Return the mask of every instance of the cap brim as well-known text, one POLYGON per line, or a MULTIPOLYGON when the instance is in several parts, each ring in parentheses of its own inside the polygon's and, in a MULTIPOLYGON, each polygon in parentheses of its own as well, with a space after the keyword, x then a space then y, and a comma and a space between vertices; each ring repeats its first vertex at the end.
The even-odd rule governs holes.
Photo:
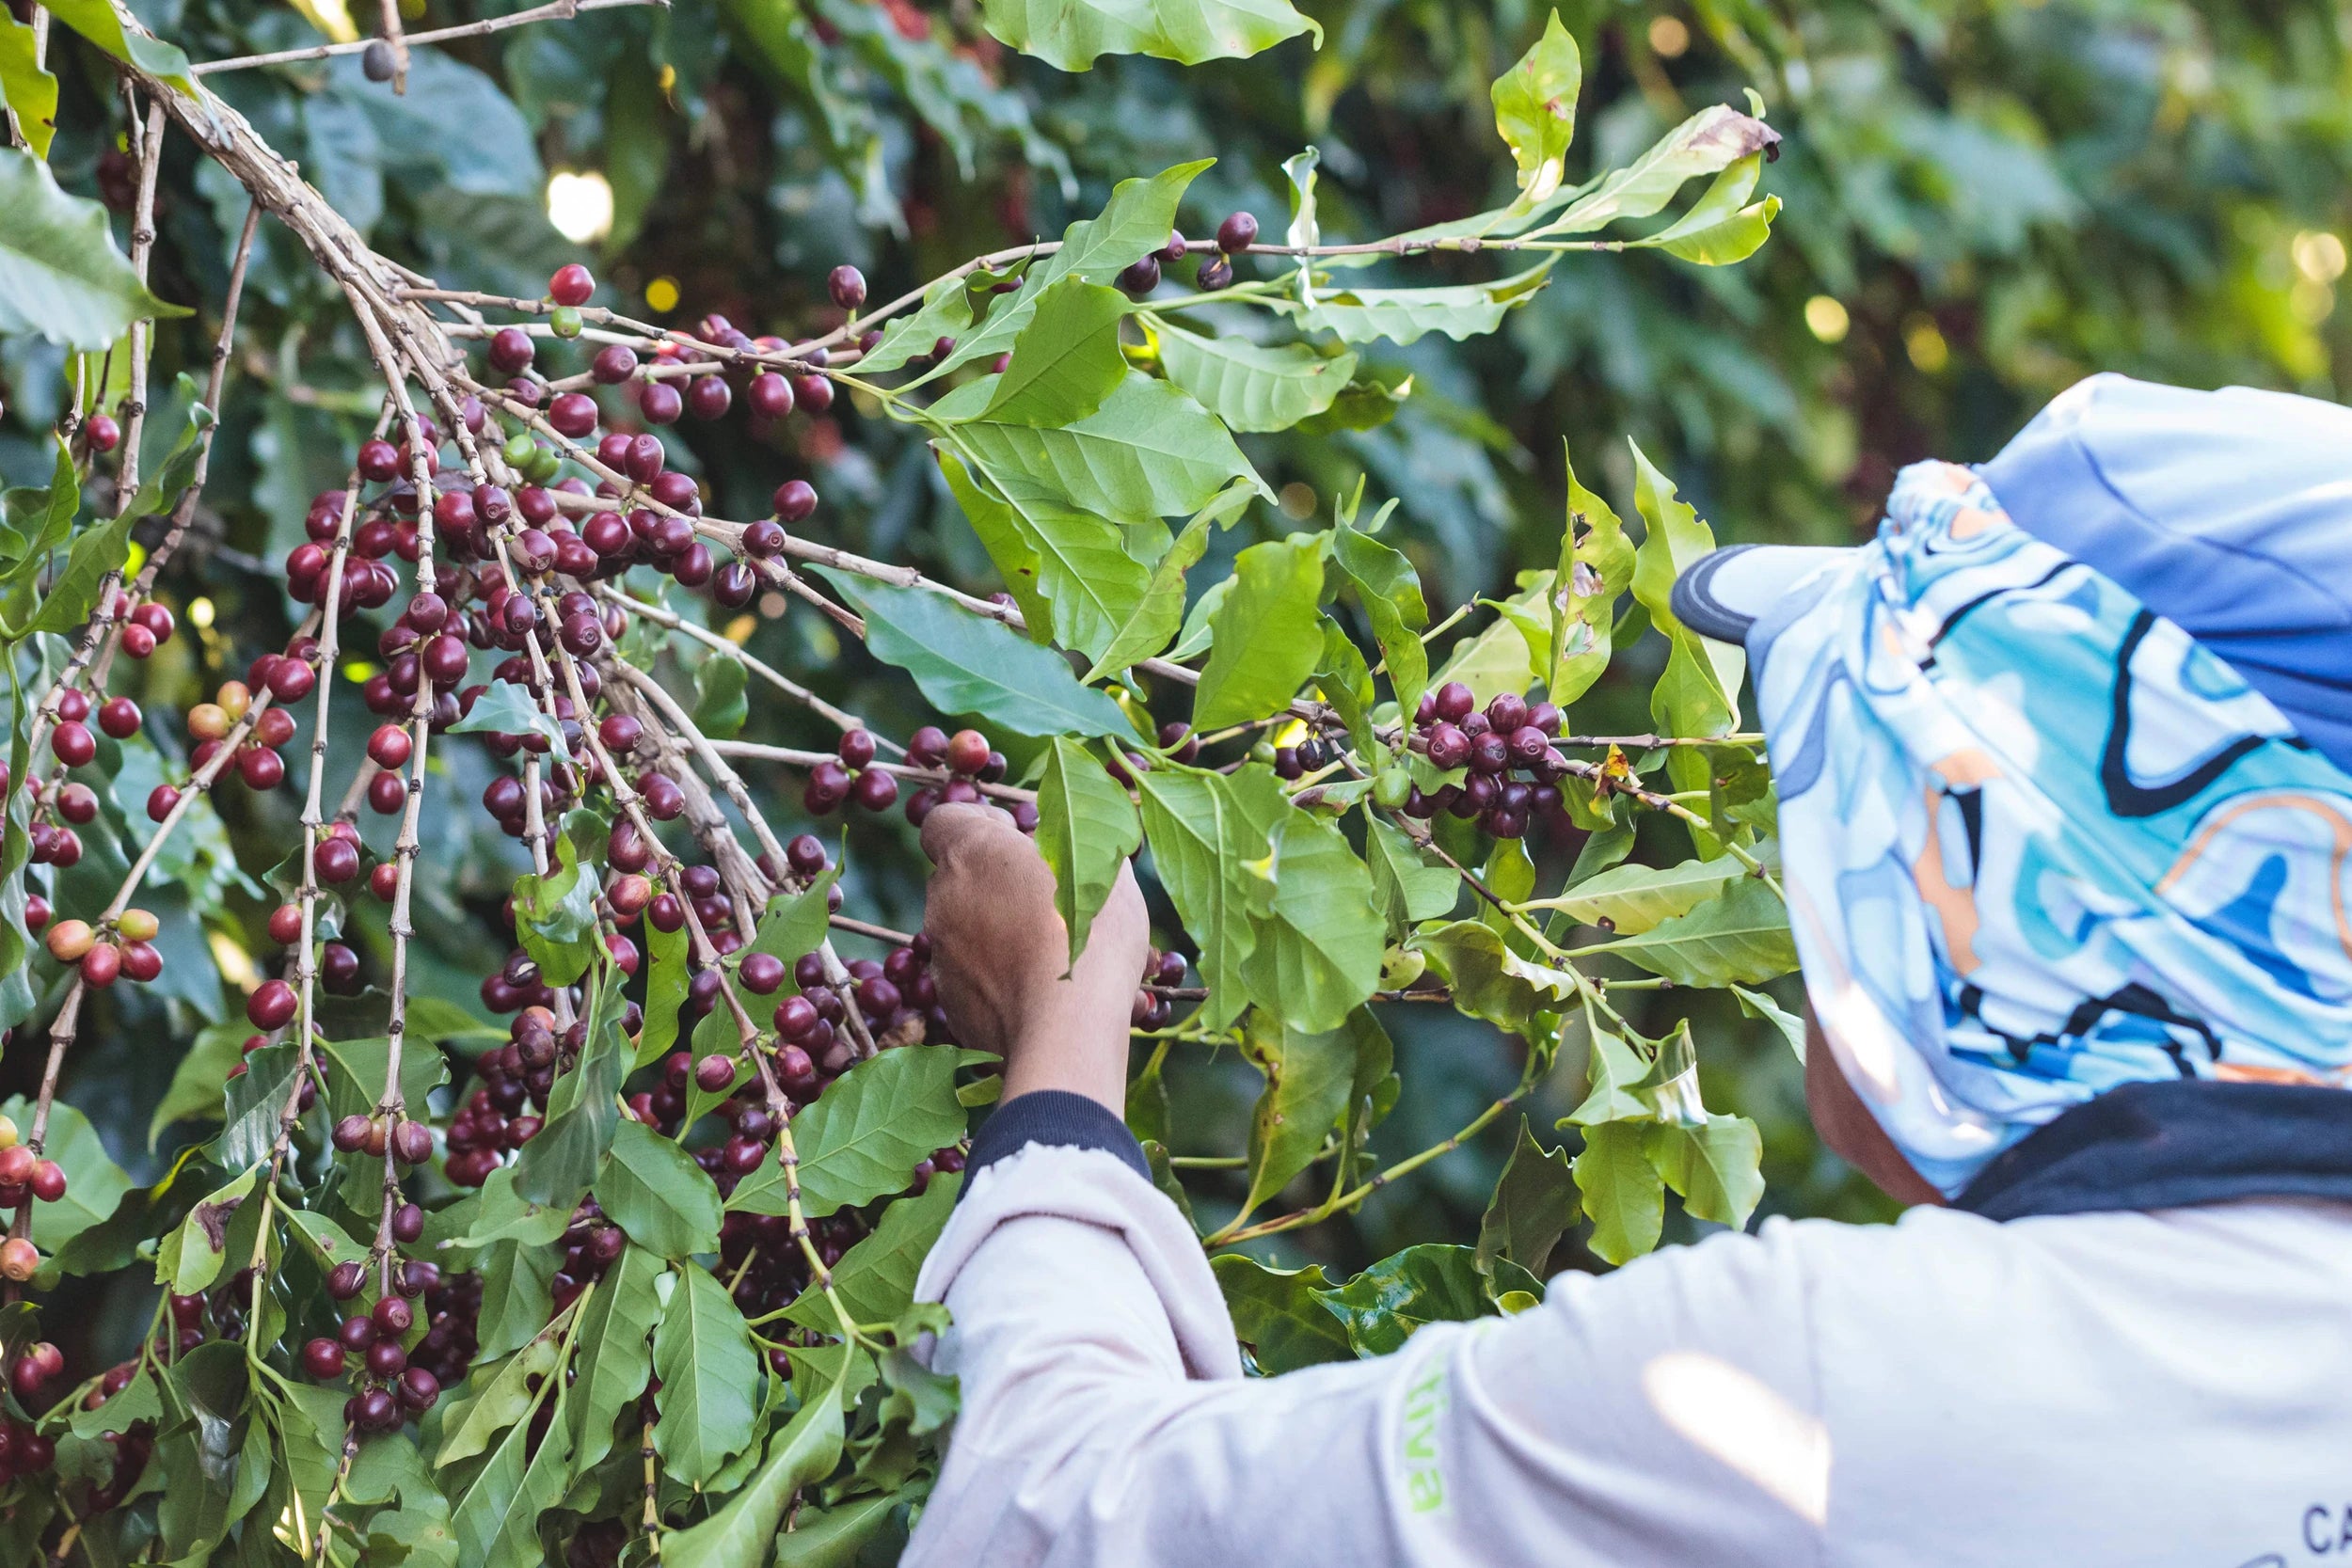
POLYGON ((1755 624, 1802 580, 1827 564, 1852 554, 1848 546, 1733 546, 1714 551, 1694 563, 1675 582, 1670 600, 1673 612, 1682 624, 1705 637, 1743 646, 1755 624))

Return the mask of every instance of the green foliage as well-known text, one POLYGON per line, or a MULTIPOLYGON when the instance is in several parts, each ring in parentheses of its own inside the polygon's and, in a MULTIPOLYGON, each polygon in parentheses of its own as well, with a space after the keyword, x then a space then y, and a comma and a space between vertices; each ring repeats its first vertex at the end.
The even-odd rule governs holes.
POLYGON ((7 234, 0 237, 0 335, 37 332, 53 342, 89 351, 114 345, 137 319, 185 315, 185 310, 153 297, 114 245, 100 204, 63 192, 46 164, 21 150, 0 149, 0 203, 11 215, 7 234))

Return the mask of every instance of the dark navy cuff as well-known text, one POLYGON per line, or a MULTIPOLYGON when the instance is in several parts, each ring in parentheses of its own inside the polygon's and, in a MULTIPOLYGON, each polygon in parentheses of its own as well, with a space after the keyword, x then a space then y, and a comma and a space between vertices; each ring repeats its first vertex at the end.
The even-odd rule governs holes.
POLYGON ((1068 1091, 1039 1089, 1001 1102, 974 1137, 966 1164, 966 1172, 976 1172, 1033 1144, 1103 1150, 1115 1156, 1148 1182, 1152 1175, 1139 1143, 1118 1116, 1091 1099, 1068 1091))

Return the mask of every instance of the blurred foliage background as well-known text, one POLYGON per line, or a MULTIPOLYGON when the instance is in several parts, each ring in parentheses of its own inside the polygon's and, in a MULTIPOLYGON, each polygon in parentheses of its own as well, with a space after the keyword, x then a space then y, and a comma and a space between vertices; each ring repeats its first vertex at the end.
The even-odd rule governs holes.
MULTIPOLYGON (((2051 394, 2097 369, 2207 387, 2237 381, 2337 397, 2352 135, 2345 10, 2315 0, 2201 5, 2173 0, 1567 1, 1586 75, 1568 179, 1624 159, 1693 109, 1756 89, 1786 139, 1763 186, 1788 203, 1773 242, 1743 266, 1702 270, 1655 257, 1577 257, 1493 339, 1384 350, 1402 400, 1389 423, 1323 437, 1249 437, 1250 454, 1284 499, 1211 546, 1224 553, 1319 515, 1364 477, 1373 501, 1391 497, 1434 598, 1454 604, 1554 559, 1563 517, 1563 450, 1629 515, 1629 436, 1640 440, 1727 540, 1846 541, 1860 536, 1899 465, 1925 456, 1984 459, 2051 394)), ((715 309, 753 334, 828 327, 825 271, 853 261, 885 299, 978 252, 1057 233, 1122 178, 1213 153, 1184 214, 1197 234, 1237 207, 1279 229, 1283 157, 1320 148, 1325 238, 1371 237, 1497 205, 1512 188, 1485 89, 1544 24, 1535 0, 1308 0, 1325 36, 1190 70, 1128 56, 1069 75, 1000 48, 967 0, 679 0, 419 50, 405 98, 362 81, 356 57, 219 76, 212 82, 383 250, 446 283, 536 296, 554 264, 585 259, 633 312, 681 325, 715 309)), ((142 699, 183 704, 283 637, 289 619, 277 565, 375 404, 364 353, 342 304, 265 223, 205 512, 164 587, 198 631, 149 665, 142 699)), ((823 492, 825 537, 985 589, 990 567, 918 442, 845 402, 757 445, 740 423, 679 429, 722 515, 756 516, 778 481, 802 474, 823 492)), ((157 1042, 228 1019, 271 898, 215 858, 199 859, 175 931, 218 959, 189 986, 118 989, 67 1092, 139 1177, 173 1147, 157 1042)), ((1797 1064, 1776 1036, 1737 1016, 1697 1017, 1708 1102, 1763 1125, 1769 1212, 1882 1217, 1888 1209, 1812 1139, 1797 1064)), ((156 386, 203 361, 244 197, 173 139, 164 180, 156 291, 200 312, 161 332, 156 386)), ((1437 1141, 1516 1077, 1511 1045, 1445 1009, 1391 1008, 1410 1095, 1378 1135, 1396 1153, 1437 1141)), ((1334 1224, 1265 1249, 1352 1267, 1408 1243, 1473 1233, 1513 1127, 1334 1224)), ((430 847, 422 990, 469 1002, 516 850, 470 812, 476 831, 430 847)), ((354 36, 343 0, 138 0, 135 10, 199 60, 354 36)), ((839 646, 824 623, 772 597, 727 631, 900 733, 920 721, 903 680, 839 646)), ((55 168, 69 188, 102 193, 122 125, 104 71, 68 40, 55 168)), ((61 356, 19 338, 1 365, 0 468, 13 483, 45 476, 61 356)), ((906 927, 920 920, 913 836, 895 814, 850 830, 850 907, 906 927)), ((1173 1073, 1185 1154, 1238 1150, 1257 1075, 1237 1063, 1192 1060, 1173 1073)), ((1585 732, 1645 729, 1650 640, 1578 713, 1585 732)), ((254 851, 294 842, 292 791, 222 799, 223 830, 254 851)), ((508 8, 408 0, 411 28, 461 23, 508 8)), ((1534 1123, 1546 1142, 1582 1081, 1574 1059, 1534 1123)), ((1414 281, 1489 276, 1480 257, 1418 261, 1414 281)), ((803 742, 799 715, 760 710, 747 735, 803 742)), ((29 1088, 39 1057, 19 1048, 0 1061, 0 1092, 29 1088)), ((449 788, 478 795, 482 760, 451 748, 449 788)), ((1645 1025, 1661 1034, 1680 1003, 1660 992, 1645 1025)), ((149 429, 165 441, 178 423, 167 391, 149 429)), ((137 821, 145 774, 116 790, 137 821)))

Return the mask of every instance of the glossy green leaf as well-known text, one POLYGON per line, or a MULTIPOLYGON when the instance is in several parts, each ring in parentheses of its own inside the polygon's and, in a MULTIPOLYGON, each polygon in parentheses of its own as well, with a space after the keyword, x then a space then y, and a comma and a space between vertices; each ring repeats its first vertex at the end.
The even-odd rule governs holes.
POLYGON ((1650 1127, 1646 1150, 1661 1180, 1682 1198, 1685 1210, 1694 1217, 1739 1228, 1744 1226, 1765 1190, 1760 1169, 1761 1135, 1754 1122, 1740 1117, 1710 1116, 1700 1123, 1662 1122, 1650 1127))
POLYGON ((591 1190, 606 1214, 638 1244, 660 1257, 676 1259, 717 1250, 722 1199, 712 1180, 676 1143, 638 1121, 623 1119, 617 1124, 608 1160, 591 1190))
POLYGON ((12 16, 0 16, 0 103, 13 113, 35 159, 46 160, 55 133, 58 89, 57 79, 40 63, 36 47, 36 30, 30 24, 18 21, 12 16))
POLYGON ((83 625, 96 607, 101 588, 109 576, 121 571, 130 554, 132 528, 146 516, 169 510, 191 481, 215 422, 214 411, 197 400, 197 385, 183 373, 177 379, 177 389, 189 408, 169 453, 113 518, 89 526, 74 538, 65 565, 49 584, 24 631, 68 633, 83 625))
POLYGON ((1728 885, 1746 875, 1745 866, 1727 855, 1706 861, 1689 860, 1663 868, 1626 863, 1592 876, 1552 898, 1534 902, 1530 907, 1555 911, 1578 924, 1598 927, 1625 936, 1640 935, 1720 895, 1728 885))
POLYGON ((1249 1190, 1237 1221, 1280 1192, 1291 1180, 1309 1168, 1346 1109, 1355 1074, 1359 1036, 1348 1025, 1311 1033, 1283 1026, 1278 1016, 1255 1008, 1247 1018, 1242 1046, 1244 1055, 1264 1074, 1264 1086, 1253 1110, 1249 1144, 1249 1190))
POLYGON ((1152 569, 1144 590, 1086 675, 1089 681, 1120 672, 1139 661, 1159 655, 1178 629, 1184 614, 1185 574, 1204 554, 1211 522, 1227 527, 1245 510, 1255 493, 1248 484, 1237 483, 1225 489, 1189 521, 1152 569))
MULTIPOLYGON (((953 1091, 957 1049, 946 1046, 909 1046, 885 1051, 850 1068, 816 1101, 796 1114, 791 1123, 804 1212, 813 1219, 905 1189, 917 1164, 963 1135, 966 1117, 953 1091)), ((742 1178, 725 1203, 727 1211, 782 1215, 787 1212, 782 1170, 770 1161, 742 1178)))
POLYGON ((1168 383, 1130 372, 1091 415, 1058 428, 977 420, 956 427, 955 441, 1017 505, 1026 502, 1073 509, 1122 524, 1137 524, 1200 509, 1233 479, 1257 480, 1253 469, 1218 420, 1168 383))
POLYGON ((1239 1015, 1248 999, 1242 972, 1255 946, 1251 878, 1242 867, 1267 855, 1269 830, 1279 814, 1290 810, 1270 769, 1252 763, 1231 775, 1165 766, 1138 775, 1143 819, 1157 876, 1199 946, 1200 969, 1211 993, 1200 1011, 1209 1027, 1224 1027, 1239 1015))
POLYGON ((1156 325, 1161 363, 1169 380, 1234 432, 1271 432, 1290 429, 1302 420, 1326 411, 1351 381, 1359 358, 1352 352, 1328 358, 1304 343, 1264 345, 1235 336, 1203 337, 1164 322, 1156 325))
POLYGON ((696 697, 691 715, 694 727, 710 739, 731 739, 739 734, 749 716, 746 668, 739 659, 714 653, 704 660, 695 676, 696 697))
MULTIPOLYGON (((1021 609, 1033 641, 1052 641, 1092 657, 1107 649, 1141 602, 1151 578, 1149 568, 1130 553, 1127 540, 1117 525, 1061 502, 1043 499, 1035 486, 1010 485, 1006 491, 1017 499, 1004 500, 977 483, 960 459, 943 447, 940 461, 950 488, 1021 609)), ((993 470, 990 481, 1005 486, 993 470)))
POLYGON ((1327 536, 1301 534, 1248 546, 1236 558, 1233 587, 1213 615, 1211 655, 1195 695, 1194 725, 1204 732, 1269 716, 1287 705, 1318 665, 1324 648, 1319 606, 1325 574, 1327 536))
POLYGON ((1495 1313, 1495 1297, 1515 1290, 1540 1300, 1543 1285, 1525 1270, 1508 1259, 1495 1259, 1490 1276, 1480 1275, 1473 1247, 1426 1243, 1406 1248, 1371 1266, 1336 1290, 1314 1292, 1338 1316, 1359 1356, 1385 1354, 1402 1348, 1414 1330, 1432 1321, 1470 1321, 1495 1313))
POLYGON ((1631 583, 1636 556, 1616 514, 1601 497, 1581 485, 1563 446, 1568 502, 1560 560, 1549 602, 1552 610, 1551 664, 1547 678, 1549 700, 1565 708, 1585 693, 1606 670, 1613 652, 1613 631, 1616 602, 1631 583))
POLYGON ((207 1290, 224 1271, 231 1227, 253 1193, 260 1171, 259 1167, 245 1170, 195 1206, 177 1228, 165 1237, 156 1253, 156 1276, 159 1283, 167 1283, 174 1293, 190 1294, 207 1290))
POLYGON ((1690 117, 1624 167, 1613 171, 1565 207, 1557 217, 1533 231, 1536 236, 1549 237, 1590 232, 1623 218, 1645 217, 1661 211, 1687 181, 1717 172, 1778 142, 1778 135, 1760 120, 1718 103, 1690 117))
MULTIPOLYGON (((1680 576, 1716 547, 1712 531, 1677 494, 1676 486, 1635 444, 1636 503, 1646 528, 1629 585, 1636 599, 1659 627, 1679 642, 1688 640, 1703 658, 1703 673, 1711 680, 1704 708, 1694 705, 1673 715, 1683 725, 1668 732, 1677 735, 1724 734, 1737 718, 1737 700, 1745 665, 1744 650, 1735 645, 1697 638, 1680 626, 1671 608, 1672 586, 1680 576)), ((1665 723, 1666 713, 1656 715, 1665 723)))
POLYGON ((1503 1258, 1539 1275, 1562 1234, 1581 1218, 1581 1207, 1568 1155, 1561 1149, 1546 1150, 1534 1139, 1523 1116, 1515 1148, 1503 1169, 1482 1221, 1475 1259, 1481 1273, 1490 1273, 1495 1259, 1503 1258))
POLYGON ((1456 1008, 1515 1033, 1524 1032, 1532 1016, 1577 995, 1573 974, 1519 957, 1492 927, 1474 918, 1427 927, 1416 933, 1409 945, 1424 954, 1449 982, 1456 1008))
POLYGON ((1287 808, 1277 816, 1268 835, 1269 854, 1262 861, 1239 868, 1249 880, 1252 912, 1259 924, 1256 938, 1242 974, 1252 1001, 1300 1031, 1336 1030, 1376 987, 1387 937, 1385 919, 1375 903, 1371 874, 1334 825, 1307 812, 1287 808))
POLYGON ((1400 711, 1411 713, 1427 685, 1427 655, 1419 636, 1430 621, 1418 572, 1404 554, 1359 530, 1342 526, 1332 534, 1332 559, 1356 590, 1382 651, 1400 711))
POLYGON ((946 712, 977 714, 1022 735, 1133 736, 1133 726, 1110 697, 1079 683, 1061 656, 1025 641, 996 621, 964 610, 941 595, 925 590, 897 588, 827 568, 818 568, 867 620, 867 649, 877 657, 908 672, 932 705, 946 712))
POLYGON ((1548 17, 1544 33, 1508 71, 1495 80, 1490 90, 1498 131, 1513 152, 1522 200, 1538 200, 1550 195, 1561 184, 1565 155, 1573 137, 1582 66, 1577 45, 1555 11, 1548 17))
POLYGON ((777 1531, 795 1495, 825 1478, 839 1462, 843 1442, 841 1381, 835 1380, 815 1390, 789 1422, 771 1441, 764 1460, 746 1484, 708 1519, 663 1538, 661 1559, 668 1568, 761 1568, 778 1544, 777 1531))
POLYGON ((550 1374, 538 1398, 552 1402, 556 1417, 534 1448, 531 1441, 531 1421, 517 1422, 500 1439, 453 1511, 452 1527, 464 1562, 483 1568, 538 1568, 545 1559, 537 1536, 537 1520, 556 1506, 569 1482, 571 1438, 563 1418, 569 1397, 561 1372, 550 1374))
POLYGON ((1141 845, 1141 823, 1125 789, 1108 776, 1102 759, 1063 736, 1051 741, 1038 788, 1036 843, 1056 878, 1056 906, 1066 929, 1070 960, 1074 964, 1084 946, 1094 917, 1108 896, 1123 864, 1141 845))
POLYGON ((1783 899, 1760 879, 1742 877, 1719 896, 1692 908, 1689 912, 1663 920, 1645 933, 1581 951, 1624 958, 1681 986, 1756 985, 1796 969, 1797 958, 1783 899))
POLYGON ((1804 1061, 1807 1051, 1806 1026, 1804 1020, 1781 1007, 1772 997, 1762 992, 1735 986, 1730 988, 1742 1011, 1747 1017, 1770 1023, 1786 1041, 1801 1064, 1804 1061))
POLYGON ((537 964, 547 984, 568 987, 583 975, 597 953, 596 901, 599 886, 592 867, 582 863, 568 832, 558 835, 555 846, 556 867, 545 878, 526 873, 516 880, 516 932, 524 949, 537 964))
POLYGON ((661 1386, 657 1397, 660 1418, 654 1427, 654 1444, 673 1477, 691 1486, 707 1482, 724 1462, 742 1450, 753 1438, 759 1367, 747 1326, 726 1287, 699 1266, 687 1263, 673 1273, 674 1285, 654 1337, 654 1369, 661 1386))
POLYGON ((163 1129, 191 1119, 219 1119, 223 1112, 223 1087, 232 1068, 243 1059, 242 1042, 252 1031, 244 1020, 206 1026, 199 1032, 192 1046, 177 1062, 171 1083, 151 1117, 148 1143, 151 1152, 157 1147, 163 1129))
POLYGON ((481 1259, 478 1269, 485 1285, 476 1327, 479 1356, 485 1358, 506 1354, 528 1342, 548 1321, 552 1303, 552 1279, 562 1254, 548 1244, 508 1240, 495 1243, 481 1259))
POLYGON ((1450 913, 1458 898, 1459 883, 1455 871, 1429 860, 1406 833, 1384 818, 1375 816, 1367 831, 1364 857, 1372 880, 1375 906, 1383 911, 1391 933, 1400 935, 1421 921, 1438 919, 1450 913))
POLYGON ((1034 313, 1014 340, 1009 363, 997 378, 995 389, 980 417, 987 420, 1025 425, 1061 425, 1080 420, 1094 413, 1126 376, 1127 366, 1119 345, 1119 325, 1132 308, 1126 296, 1114 288, 1069 275, 1037 292, 1034 313))
POLYGON ((265 1162, 269 1158, 298 1074, 300 1058, 294 1044, 282 1042, 259 1049, 245 1058, 248 1070, 228 1081, 223 1097, 224 1128, 211 1147, 209 1157, 226 1169, 239 1169, 265 1162))
POLYGON ((662 1314, 654 1285, 663 1267, 660 1255, 631 1244, 608 1267, 596 1291, 583 1304, 575 1364, 576 1377, 564 1412, 571 1429, 575 1470, 585 1474, 613 1449, 615 1422, 644 1390, 653 1368, 649 1338, 662 1314))
POLYGON ((1434 331, 1458 341, 1493 333, 1511 308, 1527 303, 1547 284, 1554 261, 1549 258, 1521 272, 1489 283, 1401 287, 1351 287, 1323 292, 1312 306, 1289 309, 1303 330, 1330 330, 1343 341, 1359 343, 1384 340, 1406 346, 1434 331))
POLYGON ((1041 585, 1042 567, 1033 528, 1008 503, 981 482, 946 441, 933 442, 933 450, 948 487, 1019 609, 1032 641, 1043 642, 1061 637, 1054 622, 1054 605, 1041 585))
MULTIPOLYGON (((944 1174, 933 1178, 923 1193, 890 1203, 874 1231, 855 1243, 833 1270, 834 1291, 854 1322, 891 1323, 908 1308, 919 1269, 953 1210, 962 1177, 944 1174)), ((786 1312, 787 1320, 817 1332, 839 1334, 839 1322, 822 1293, 809 1291, 797 1299, 786 1312)))
POLYGON ((682 924, 676 930, 663 932, 647 921, 641 931, 649 966, 644 1021, 632 1064, 632 1071, 660 1060, 672 1051, 678 1037, 679 1010, 685 1002, 691 977, 689 960, 691 939, 682 924))
POLYGON ((792 1529, 776 1537, 776 1568, 855 1568, 871 1544, 891 1525, 894 1513, 908 1502, 903 1494, 890 1493, 854 1498, 831 1508, 805 1508, 794 1516, 792 1529))
MULTIPOLYGON (((0 334, 39 333, 56 344, 96 351, 116 343, 137 319, 186 316, 187 310, 158 299, 147 290, 114 243, 102 204, 63 192, 46 164, 20 150, 0 148, 0 210, 8 214, 8 223, 0 232, 0 334)), ((103 0, 71 0, 65 8, 51 8, 61 18, 106 9, 103 0)))
POLYGON ((441 1445, 435 1457, 435 1467, 445 1467, 486 1452, 500 1435, 526 1418, 534 1406, 536 1390, 561 1363, 563 1339, 578 1308, 568 1306, 503 1361, 482 1359, 440 1418, 441 1445))
MULTIPOLYGON (((1433 686, 1455 680, 1470 686, 1481 707, 1502 691, 1524 692, 1535 660, 1518 619, 1501 615, 1475 636, 1457 644, 1443 665, 1428 678, 1433 686)), ((1507 602, 1533 614, 1546 605, 1553 586, 1554 573, 1548 570, 1522 577, 1522 587, 1507 602)))
POLYGON ((1646 1146, 1652 1127, 1636 1121, 1611 1121, 1584 1129, 1584 1148, 1573 1161, 1573 1171, 1584 1212, 1594 1224, 1588 1242, 1593 1252, 1609 1262, 1622 1264, 1655 1248, 1662 1229, 1663 1182, 1647 1156, 1646 1146))
POLYGON ((594 1179, 621 1120, 617 1094, 629 1059, 616 1022, 608 1017, 602 1028, 593 1032, 579 1066, 558 1079, 540 1133, 525 1146, 516 1164, 515 1191, 536 1202, 553 1204, 575 1201, 594 1179))
POLYGON ((1066 71, 1085 71, 1099 55, 1137 54, 1194 66, 1212 59, 1247 57, 1302 32, 1312 32, 1319 46, 1322 27, 1284 0, 983 0, 982 19, 990 33, 1001 41, 1066 71))
POLYGON ((536 734, 557 745, 563 744, 561 730, 532 698, 525 688, 516 683, 501 680, 491 682, 477 698, 469 713, 449 727, 451 733, 505 734, 518 736, 536 734))
POLYGON ((1312 1365, 1354 1359, 1355 1354, 1339 1316, 1324 1306, 1315 1293, 1332 1289, 1319 1264, 1293 1270, 1274 1269, 1240 1253, 1226 1253, 1210 1261, 1232 1320, 1236 1338, 1248 1348, 1260 1370, 1273 1375, 1312 1365))

